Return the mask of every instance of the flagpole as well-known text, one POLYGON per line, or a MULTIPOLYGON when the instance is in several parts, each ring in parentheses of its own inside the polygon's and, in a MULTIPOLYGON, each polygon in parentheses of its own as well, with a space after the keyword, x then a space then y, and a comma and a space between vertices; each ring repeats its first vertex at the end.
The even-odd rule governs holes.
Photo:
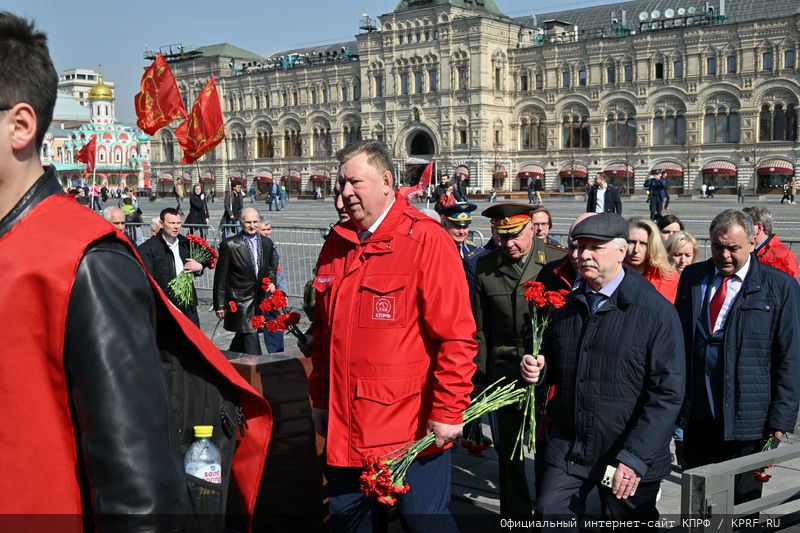
MULTIPOLYGON (((91 198, 90 200, 92 204, 92 208, 94 211, 94 202, 95 202, 94 198, 96 183, 96 177, 97 155, 97 142, 95 139, 95 144, 94 157, 92 185, 91 198)), ((99 202, 97 203, 98 207, 99 207, 99 202)))

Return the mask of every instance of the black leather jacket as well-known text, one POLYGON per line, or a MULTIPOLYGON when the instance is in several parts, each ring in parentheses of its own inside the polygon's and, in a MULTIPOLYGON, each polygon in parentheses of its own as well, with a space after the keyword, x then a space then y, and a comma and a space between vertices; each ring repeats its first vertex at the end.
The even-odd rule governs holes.
MULTIPOLYGON (((87 528, 96 527, 101 530, 172 530, 181 508, 182 494, 185 489, 183 462, 172 417, 169 396, 159 364, 159 349, 156 343, 156 318, 153 291, 142 268, 123 244, 113 241, 99 241, 88 248, 78 268, 69 301, 64 352, 64 364, 80 453, 82 491, 87 528), (149 520, 126 515, 158 515, 158 525, 149 520)), ((19 223, 32 208, 50 195, 64 194, 51 166, 0 223, 0 237, 19 223)))
MULTIPOLYGON (((193 288, 192 301, 188 306, 181 306, 175 300, 169 288, 169 284, 177 275, 174 258, 163 236, 159 233, 146 241, 139 246, 138 251, 146 268, 159 286, 176 306, 183 311, 188 310, 196 310, 197 300, 196 290, 193 288)), ((185 236, 178 234, 179 243, 178 248, 180 257, 184 264, 190 257, 189 241, 185 236)), ((204 269, 194 275, 200 276, 204 271, 204 269)))

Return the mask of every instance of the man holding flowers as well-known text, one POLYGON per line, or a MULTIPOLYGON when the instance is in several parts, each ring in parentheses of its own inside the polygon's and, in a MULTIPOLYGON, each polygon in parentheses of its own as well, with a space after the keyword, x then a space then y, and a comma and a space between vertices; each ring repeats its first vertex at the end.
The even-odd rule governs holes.
POLYGON ((609 518, 654 520, 658 518, 656 500, 661 480, 671 472, 669 441, 684 395, 685 366, 683 342, 677 311, 646 280, 623 264, 627 249, 628 224, 618 214, 601 213, 577 223, 571 234, 572 244, 577 250, 579 272, 582 282, 566 299, 566 305, 552 312, 539 353, 524 356, 520 365, 522 378, 528 382, 547 386, 555 384, 555 393, 547 408, 551 423, 544 448, 537 451, 537 460, 544 460, 536 513, 542 519, 582 517, 585 511, 585 497, 596 485, 609 518), (611 487, 600 484, 608 472, 611 487))
POLYGON ((189 298, 181 300, 170 288, 170 284, 182 271, 194 276, 201 276, 204 266, 190 256, 190 242, 180 232, 182 224, 182 214, 175 208, 164 208, 159 215, 162 225, 160 232, 140 245, 138 250, 145 266, 152 277, 173 303, 194 323, 199 327, 199 317, 197 311, 197 296, 192 283, 186 295, 189 298))
MULTIPOLYGON (((506 203, 493 205, 481 214, 491 219, 493 233, 497 235, 499 247, 479 258, 476 265, 473 305, 473 312, 477 326, 478 366, 474 381, 479 390, 501 377, 516 379, 518 375, 518 364, 524 353, 522 329, 531 321, 530 308, 524 297, 526 282, 535 279, 542 266, 564 256, 563 249, 548 245, 535 237, 532 213, 539 209, 538 205, 506 203)), ((498 454, 501 515, 508 516, 530 517, 532 513, 532 502, 523 460, 512 453, 523 418, 521 411, 514 405, 496 411, 497 433, 493 437, 498 454)))
POLYGON ((260 314, 259 305, 265 293, 275 291, 275 285, 271 281, 265 288, 262 283, 263 278, 275 279, 277 262, 272 241, 268 238, 259 234, 260 216, 255 208, 244 208, 241 213, 241 232, 222 241, 219 246, 219 258, 215 273, 213 287, 213 307, 218 318, 224 321, 223 328, 235 333, 229 349, 236 352, 258 355, 262 354, 259 336, 251 321, 256 314, 260 314))
POLYGON ((397 495, 396 506, 407 529, 415 531, 455 531, 455 523, 449 514, 450 486, 450 442, 461 434, 464 410, 469 406, 475 352, 474 321, 470 313, 466 278, 452 275, 461 269, 461 260, 451 240, 439 225, 393 192, 392 159, 383 142, 363 141, 349 145, 337 153, 342 200, 351 220, 333 226, 321 252, 313 285, 316 295, 313 324, 313 368, 309 381, 316 431, 327 436, 326 457, 332 531, 368 531, 385 516, 385 510, 361 491, 362 460, 369 456, 384 456, 433 432, 435 442, 410 463, 404 475, 409 491, 397 495))

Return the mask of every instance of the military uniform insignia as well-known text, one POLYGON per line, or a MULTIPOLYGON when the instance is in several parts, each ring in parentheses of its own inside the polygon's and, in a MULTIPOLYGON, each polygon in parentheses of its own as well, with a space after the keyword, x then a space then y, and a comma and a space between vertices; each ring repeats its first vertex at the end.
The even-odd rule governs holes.
POLYGON ((544 264, 548 262, 544 251, 537 251, 537 262, 544 264))

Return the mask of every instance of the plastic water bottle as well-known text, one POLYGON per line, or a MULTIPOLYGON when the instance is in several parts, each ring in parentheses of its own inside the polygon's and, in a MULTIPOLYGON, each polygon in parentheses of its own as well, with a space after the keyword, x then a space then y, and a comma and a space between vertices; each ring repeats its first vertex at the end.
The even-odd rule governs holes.
POLYGON ((199 426, 194 426, 194 432, 195 440, 189 448, 185 456, 184 464, 186 473, 210 483, 218 484, 222 482, 221 455, 219 450, 216 446, 210 439, 213 432, 213 426, 199 426))

